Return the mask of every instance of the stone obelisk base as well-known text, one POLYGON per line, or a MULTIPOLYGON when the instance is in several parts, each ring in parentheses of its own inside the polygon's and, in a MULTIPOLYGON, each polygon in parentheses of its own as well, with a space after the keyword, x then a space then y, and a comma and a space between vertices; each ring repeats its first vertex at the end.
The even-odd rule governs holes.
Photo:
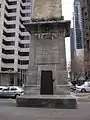
POLYGON ((59 95, 61 96, 57 95, 33 95, 29 96, 25 95, 23 96, 21 96, 17 97, 17 106, 20 107, 28 107, 43 108, 50 108, 65 109, 76 109, 77 107, 77 102, 75 97, 70 95, 59 95))
POLYGON ((28 71, 28 77, 27 81, 25 85, 25 94, 26 95, 17 97, 16 101, 17 105, 17 106, 24 107, 29 107, 50 108, 69 109, 73 109, 77 108, 77 102, 76 97, 70 95, 70 89, 68 85, 68 81, 66 67, 65 47, 65 37, 68 37, 70 25, 71 24, 67 21, 42 21, 40 22, 32 22, 31 24, 27 24, 26 26, 27 30, 31 33, 30 50, 30 65, 28 71), (48 73, 50 74, 45 74, 48 73), (40 89, 43 88, 45 89, 40 89), (39 95, 42 94, 44 95, 39 95))

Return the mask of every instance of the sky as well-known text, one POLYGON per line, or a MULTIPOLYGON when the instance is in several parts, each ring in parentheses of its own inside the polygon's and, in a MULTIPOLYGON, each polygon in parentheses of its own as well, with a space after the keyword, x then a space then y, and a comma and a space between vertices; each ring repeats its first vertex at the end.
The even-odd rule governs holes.
MULTIPOLYGON (((62 0, 62 13, 64 17, 65 20, 71 20, 71 28, 73 26, 72 22, 73 14, 73 1, 75 0, 62 0)), ((66 55, 67 61, 70 61, 70 38, 66 38, 65 42, 66 44, 66 55)))

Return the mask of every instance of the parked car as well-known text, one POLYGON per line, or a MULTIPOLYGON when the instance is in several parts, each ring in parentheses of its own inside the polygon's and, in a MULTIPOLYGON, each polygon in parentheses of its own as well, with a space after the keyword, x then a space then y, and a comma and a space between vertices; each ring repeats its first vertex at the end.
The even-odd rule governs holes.
POLYGON ((15 97, 16 99, 16 97, 24 94, 24 91, 21 87, 17 86, 10 86, 3 88, 0 92, 0 97, 15 97))
POLYGON ((0 86, 0 91, 1 93, 3 89, 8 88, 5 86, 0 86))
POLYGON ((76 91, 79 92, 90 92, 90 82, 86 82, 82 85, 78 85, 80 86, 76 85, 76 91))

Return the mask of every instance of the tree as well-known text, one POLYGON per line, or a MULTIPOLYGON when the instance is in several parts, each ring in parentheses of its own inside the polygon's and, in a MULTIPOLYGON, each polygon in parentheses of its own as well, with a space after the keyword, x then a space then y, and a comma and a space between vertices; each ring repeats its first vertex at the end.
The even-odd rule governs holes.
POLYGON ((80 74, 84 73, 84 60, 83 55, 82 57, 79 53, 79 55, 76 55, 72 61, 71 59, 71 74, 73 74, 74 78, 72 79, 76 79, 80 74))

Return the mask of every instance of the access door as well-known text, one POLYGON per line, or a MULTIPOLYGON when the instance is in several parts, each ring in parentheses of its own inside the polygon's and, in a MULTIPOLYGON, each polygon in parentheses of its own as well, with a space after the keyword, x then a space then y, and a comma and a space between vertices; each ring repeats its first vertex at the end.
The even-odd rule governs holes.
POLYGON ((40 93, 43 95, 52 95, 53 93, 53 80, 52 71, 41 71, 41 84, 40 93))

